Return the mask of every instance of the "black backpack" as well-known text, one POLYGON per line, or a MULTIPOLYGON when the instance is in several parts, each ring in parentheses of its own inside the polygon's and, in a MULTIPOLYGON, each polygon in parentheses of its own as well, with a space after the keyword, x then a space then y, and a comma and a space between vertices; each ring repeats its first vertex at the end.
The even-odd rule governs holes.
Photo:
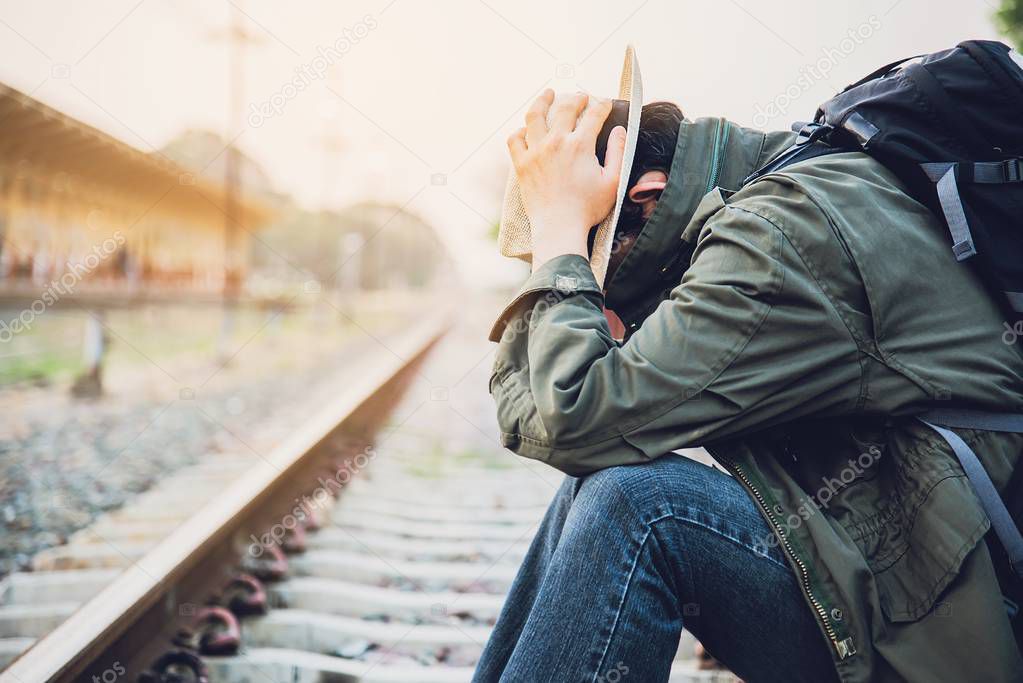
POLYGON ((897 174, 912 196, 946 219, 953 241, 952 249, 960 262, 969 259, 1013 320, 1023 315, 1023 66, 1015 62, 1009 47, 996 41, 966 41, 951 49, 895 62, 879 69, 821 105, 812 123, 792 126, 800 134, 795 144, 746 179, 744 185, 796 162, 824 154, 852 151, 866 152, 897 174))
MULTIPOLYGON (((890 63, 850 86, 820 106, 812 123, 792 126, 799 134, 794 144, 744 180, 743 186, 795 163, 826 154, 857 151, 870 155, 895 173, 913 197, 942 217, 947 225, 956 259, 974 268, 1006 313, 1006 336, 1011 342, 1023 337, 1023 58, 1000 41, 965 41, 954 48, 890 63)), ((972 450, 951 428, 1023 432, 1023 416, 944 408, 918 416, 946 440, 960 461, 990 519, 1000 543, 991 546, 1012 617, 1023 608, 1023 537, 1018 528, 1023 519, 1023 467, 1017 467, 1007 490, 1008 508, 972 450)), ((1023 630, 1023 618, 1013 619, 1018 636, 1023 630)))

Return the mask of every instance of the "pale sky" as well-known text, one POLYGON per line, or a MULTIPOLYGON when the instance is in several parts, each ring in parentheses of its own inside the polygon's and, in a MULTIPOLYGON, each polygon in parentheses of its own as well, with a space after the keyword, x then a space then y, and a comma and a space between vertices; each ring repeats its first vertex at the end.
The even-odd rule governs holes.
POLYGON ((146 151, 161 146, 186 127, 208 128, 225 134, 264 166, 277 186, 311 208, 375 199, 397 202, 433 221, 469 282, 513 281, 523 272, 499 256, 484 234, 497 215, 506 166, 504 140, 520 123, 525 106, 543 86, 609 95, 615 89, 624 46, 631 41, 638 50, 647 98, 678 101, 688 116, 725 115, 744 125, 786 129, 792 120, 811 118, 817 104, 849 82, 895 58, 945 48, 967 38, 998 38, 990 20, 995 0, 873 0, 821 3, 774 0, 619 0, 365 0, 327 1, 219 0, 0 0, 0 80, 146 151), (228 121, 228 52, 223 37, 233 7, 242 7, 246 29, 258 41, 247 49, 244 121, 228 121), (260 104, 273 100, 278 112, 258 114, 260 104), (298 92, 285 86, 297 78, 306 86, 298 92), (340 41, 338 52, 322 52, 340 41))

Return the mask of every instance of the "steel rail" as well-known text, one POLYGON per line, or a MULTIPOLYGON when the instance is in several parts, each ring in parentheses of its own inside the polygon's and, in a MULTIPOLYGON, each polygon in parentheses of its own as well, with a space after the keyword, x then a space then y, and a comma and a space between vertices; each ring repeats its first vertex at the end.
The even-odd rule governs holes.
POLYGON ((405 332, 374 357, 361 364, 359 375, 340 394, 263 459, 253 457, 253 469, 174 530, 171 534, 0 673, 1 683, 99 680, 116 662, 133 679, 152 657, 166 647, 177 626, 182 606, 203 601, 224 579, 240 559, 250 533, 257 533, 284 511, 292 509, 295 498, 316 488, 316 475, 338 439, 357 435, 369 438, 379 427, 413 376, 424 356, 446 331, 450 321, 436 317, 405 332))

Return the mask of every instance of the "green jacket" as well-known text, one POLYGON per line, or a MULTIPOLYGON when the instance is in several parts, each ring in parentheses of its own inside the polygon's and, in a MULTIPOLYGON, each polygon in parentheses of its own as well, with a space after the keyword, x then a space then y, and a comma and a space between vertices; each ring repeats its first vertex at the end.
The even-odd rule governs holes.
MULTIPOLYGON (((983 537, 990 526, 964 474, 944 440, 909 416, 937 405, 1023 411, 1023 352, 1003 339, 1003 318, 970 269, 954 260, 944 225, 908 196, 894 175, 864 154, 836 154, 796 164, 733 193, 746 175, 792 141, 791 133, 760 133, 716 118, 683 122, 667 188, 644 231, 608 287, 607 306, 619 313, 631 333, 624 344, 613 340, 602 312, 603 297, 583 257, 564 255, 538 268, 499 319, 490 338, 500 341, 490 385, 505 446, 577 476, 615 465, 641 463, 682 447, 705 446, 749 491, 780 543, 832 648, 836 668, 843 681, 1023 681, 1023 663, 1012 636, 983 537)), ((1023 436, 960 430, 1002 489, 1023 447, 1023 436)))

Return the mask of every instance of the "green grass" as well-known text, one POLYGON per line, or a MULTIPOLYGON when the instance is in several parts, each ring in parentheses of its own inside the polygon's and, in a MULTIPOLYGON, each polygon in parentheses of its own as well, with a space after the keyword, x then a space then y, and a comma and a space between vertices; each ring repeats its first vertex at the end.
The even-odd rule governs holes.
MULTIPOLYGON (((22 331, 0 345, 0 384, 4 385, 25 382, 43 382, 70 378, 82 370, 82 345, 83 323, 68 316, 58 316, 47 313, 33 318, 27 330, 22 331)), ((18 311, 0 310, 0 318, 7 322, 17 316, 18 311)))
POLYGON ((39 356, 15 357, 0 357, 0 385, 8 385, 20 383, 44 383, 65 378, 70 378, 81 372, 83 365, 79 354, 72 355, 53 353, 39 356))
MULTIPOLYGON (((107 313, 104 320, 109 342, 106 368, 128 368, 141 367, 150 363, 197 362, 213 361, 217 355, 221 325, 221 310, 216 307, 206 306, 193 308, 169 306, 156 308, 112 310, 107 313)), ((0 386, 24 383, 54 383, 70 381, 83 370, 82 349, 87 314, 82 311, 51 311, 35 317, 30 327, 0 346, 0 386)), ((288 311, 267 322, 273 311, 239 309, 230 349, 247 349, 267 344, 276 351, 271 355, 270 367, 283 369, 295 365, 304 351, 335 343, 351 336, 358 329, 331 312, 317 320, 309 310, 288 311)), ((374 314, 358 320, 360 327, 377 330, 387 316, 374 314)), ((0 311, 0 319, 11 320, 19 313, 13 310, 0 311)))

